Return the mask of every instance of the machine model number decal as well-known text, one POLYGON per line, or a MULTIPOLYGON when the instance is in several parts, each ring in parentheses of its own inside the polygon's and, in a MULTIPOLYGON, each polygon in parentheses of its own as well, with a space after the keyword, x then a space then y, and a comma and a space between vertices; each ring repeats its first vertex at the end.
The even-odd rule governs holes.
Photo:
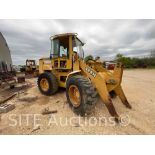
POLYGON ((86 72, 87 72, 95 78, 96 77, 96 73, 92 70, 89 68, 87 67, 85 68, 86 72))

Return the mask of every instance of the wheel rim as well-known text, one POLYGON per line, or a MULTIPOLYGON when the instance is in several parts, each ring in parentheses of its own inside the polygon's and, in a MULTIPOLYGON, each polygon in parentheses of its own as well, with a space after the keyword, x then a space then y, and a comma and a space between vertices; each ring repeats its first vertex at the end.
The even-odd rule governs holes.
POLYGON ((74 107, 78 107, 81 103, 81 98, 79 90, 77 86, 73 85, 72 84, 69 88, 69 97, 71 102, 74 107))
POLYGON ((42 90, 44 91, 48 91, 49 87, 49 84, 46 78, 42 78, 44 79, 41 79, 40 84, 42 90))

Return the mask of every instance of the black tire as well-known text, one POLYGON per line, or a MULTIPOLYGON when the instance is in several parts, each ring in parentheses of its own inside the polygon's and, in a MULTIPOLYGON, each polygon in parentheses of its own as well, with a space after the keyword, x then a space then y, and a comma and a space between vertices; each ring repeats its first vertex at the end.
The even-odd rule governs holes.
POLYGON ((73 76, 68 79, 66 85, 66 94, 68 102, 70 106, 76 114, 83 116, 85 116, 87 114, 91 114, 92 110, 93 109, 95 108, 95 104, 97 101, 98 97, 97 92, 90 81, 82 76, 78 75, 77 76, 73 76), (81 104, 77 107, 74 106, 71 101, 69 95, 69 88, 71 85, 75 85, 79 90, 81 98, 80 103, 81 104))
POLYGON ((38 78, 37 85, 38 83, 38 87, 41 93, 48 96, 55 94, 58 90, 58 82, 56 76, 52 73, 46 72, 41 74, 40 74, 38 78), (49 89, 46 91, 44 91, 41 87, 40 82, 43 78, 47 80, 49 85, 49 89))

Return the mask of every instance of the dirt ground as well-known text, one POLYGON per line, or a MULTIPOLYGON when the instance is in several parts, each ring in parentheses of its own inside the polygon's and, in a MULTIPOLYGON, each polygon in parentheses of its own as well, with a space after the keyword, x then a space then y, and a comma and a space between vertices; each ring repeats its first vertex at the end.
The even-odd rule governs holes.
MULTIPOLYGON (((122 86, 130 104, 132 105, 132 110, 125 108, 117 96, 113 101, 114 105, 122 120, 120 124, 115 123, 108 112, 107 109, 100 99, 98 101, 95 108, 93 113, 89 116, 83 117, 79 117, 73 113, 68 104, 66 100, 65 89, 60 89, 56 95, 47 97, 40 94, 36 84, 37 78, 26 80, 32 85, 27 89, 21 89, 20 93, 16 95, 16 97, 7 102, 11 104, 15 104, 16 108, 13 110, 7 113, 0 114, 0 134, 155 134, 155 70, 151 69, 150 70, 144 69, 136 69, 134 70, 125 70, 123 77, 122 86), (46 109, 53 110, 57 110, 57 113, 45 115, 42 115, 42 111, 46 109)), ((0 93, 1 97, 5 92, 1 91, 0 93)))

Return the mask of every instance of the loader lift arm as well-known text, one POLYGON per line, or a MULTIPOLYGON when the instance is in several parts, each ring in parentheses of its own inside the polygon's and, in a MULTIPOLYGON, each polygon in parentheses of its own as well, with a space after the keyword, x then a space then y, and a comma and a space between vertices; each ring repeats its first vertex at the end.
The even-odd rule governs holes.
POLYGON ((83 73, 89 78, 96 88, 103 102, 106 106, 110 114, 114 117, 117 122, 120 120, 119 116, 116 111, 109 93, 111 91, 115 91, 115 92, 119 97, 124 105, 128 108, 131 108, 131 105, 129 104, 125 95, 120 84, 122 79, 123 69, 122 65, 118 63, 115 67, 114 72, 111 72, 107 70, 106 72, 104 71, 105 72, 100 71, 98 72, 93 69, 85 63, 84 62, 83 60, 80 60, 80 68, 83 73))

